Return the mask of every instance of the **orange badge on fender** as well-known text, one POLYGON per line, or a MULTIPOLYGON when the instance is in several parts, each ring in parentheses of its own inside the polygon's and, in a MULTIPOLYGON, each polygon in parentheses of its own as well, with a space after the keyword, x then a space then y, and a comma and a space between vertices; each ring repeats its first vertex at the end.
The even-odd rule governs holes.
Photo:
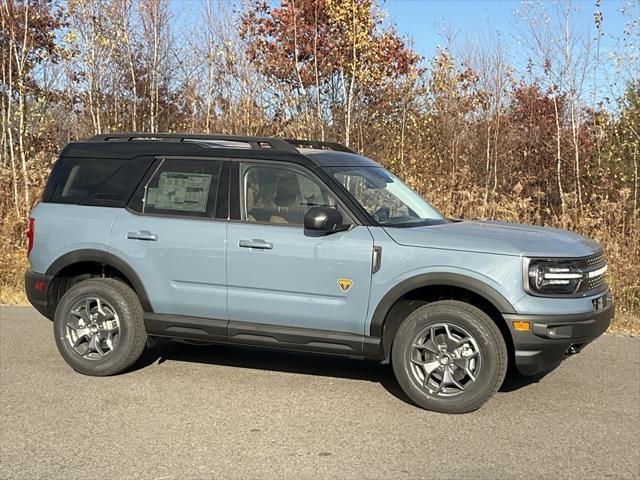
POLYGON ((338 279, 337 282, 341 289, 341 290, 345 292, 348 291, 352 284, 353 283, 352 280, 346 279, 338 279))

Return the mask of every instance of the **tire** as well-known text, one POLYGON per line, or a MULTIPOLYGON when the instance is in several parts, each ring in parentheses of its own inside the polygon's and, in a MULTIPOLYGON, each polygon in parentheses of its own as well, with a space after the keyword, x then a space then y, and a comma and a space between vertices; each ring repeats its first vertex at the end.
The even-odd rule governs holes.
POLYGON ((79 282, 70 288, 62 297, 56 309, 54 320, 54 334, 57 347, 64 360, 77 372, 92 376, 109 376, 125 371, 135 363, 144 351, 147 336, 144 325, 142 308, 139 299, 133 290, 123 282, 109 278, 94 278, 79 282))
POLYGON ((496 324, 486 313, 472 305, 460 301, 444 300, 421 306, 408 315, 399 328, 392 344, 391 359, 395 375, 403 391, 417 405, 428 410, 445 413, 467 413, 480 408, 498 389, 504 380, 507 369, 508 355, 504 339, 496 324))

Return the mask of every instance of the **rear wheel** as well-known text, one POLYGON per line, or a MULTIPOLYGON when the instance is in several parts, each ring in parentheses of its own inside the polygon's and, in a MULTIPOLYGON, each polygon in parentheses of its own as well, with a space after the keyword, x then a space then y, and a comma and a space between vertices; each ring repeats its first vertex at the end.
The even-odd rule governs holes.
POLYGON ((142 354, 146 341, 142 307, 135 293, 129 286, 115 279, 103 278, 95 278, 82 281, 73 286, 64 294, 57 307, 54 320, 54 331, 57 347, 64 360, 75 370, 86 375, 105 376, 119 373, 130 367, 142 354))
POLYGON ((505 377, 507 366, 507 349, 500 331, 491 318, 478 308, 460 301, 446 300, 427 304, 413 311, 402 323, 395 337, 392 348, 392 361, 395 374, 400 386, 413 402, 426 409, 446 413, 465 413, 478 409, 497 391, 505 377))

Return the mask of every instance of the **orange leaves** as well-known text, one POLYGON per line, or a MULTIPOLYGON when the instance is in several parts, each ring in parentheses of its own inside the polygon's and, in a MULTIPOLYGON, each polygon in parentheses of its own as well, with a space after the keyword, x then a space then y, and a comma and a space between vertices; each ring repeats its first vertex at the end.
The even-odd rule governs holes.
POLYGON ((318 83, 327 84, 337 75, 345 75, 349 78, 354 77, 360 86, 372 87, 387 80, 407 73, 417 64, 419 57, 404 45, 403 41, 393 30, 382 28, 383 16, 371 0, 295 0, 283 1, 279 7, 269 7, 263 0, 258 0, 242 17, 241 35, 248 41, 248 53, 251 58, 260 62, 262 72, 282 82, 293 84, 300 82, 304 88, 318 83))

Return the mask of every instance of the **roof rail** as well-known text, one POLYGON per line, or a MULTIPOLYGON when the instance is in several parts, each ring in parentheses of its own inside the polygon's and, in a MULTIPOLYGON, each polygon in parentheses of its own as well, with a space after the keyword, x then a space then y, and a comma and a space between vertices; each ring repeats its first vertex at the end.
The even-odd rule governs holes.
POLYGON ((130 133, 111 133, 95 135, 87 140, 92 142, 113 141, 132 141, 144 139, 172 140, 182 142, 191 140, 212 141, 216 140, 246 143, 253 149, 262 149, 269 148, 282 151, 297 152, 296 148, 290 141, 267 137, 241 136, 230 135, 208 134, 174 133, 160 133, 138 132, 130 133))
POLYGON ((346 146, 339 143, 333 142, 317 141, 313 140, 291 139, 287 139, 283 140, 294 146, 298 148, 308 146, 315 149, 324 149, 337 151, 351 153, 357 153, 346 146))

